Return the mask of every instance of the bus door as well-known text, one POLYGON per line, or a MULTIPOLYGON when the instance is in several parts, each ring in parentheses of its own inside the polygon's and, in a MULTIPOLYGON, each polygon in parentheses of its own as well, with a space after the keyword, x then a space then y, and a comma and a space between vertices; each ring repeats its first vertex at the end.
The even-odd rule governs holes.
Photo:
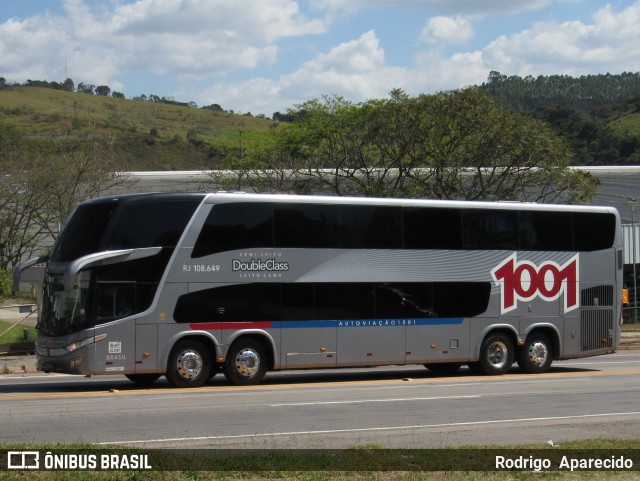
POLYGON ((96 288, 96 313, 97 319, 95 332, 96 336, 106 334, 106 338, 96 344, 95 359, 95 365, 96 371, 116 374, 120 372, 131 372, 135 371, 136 337, 135 321, 128 322, 124 319, 133 314, 135 299, 135 282, 102 282, 98 281, 96 288))

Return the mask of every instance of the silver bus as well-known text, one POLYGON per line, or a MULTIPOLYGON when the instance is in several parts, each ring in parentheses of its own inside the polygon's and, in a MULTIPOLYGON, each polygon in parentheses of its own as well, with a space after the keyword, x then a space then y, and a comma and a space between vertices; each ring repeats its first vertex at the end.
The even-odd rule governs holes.
POLYGON ((526 373, 546 373, 554 359, 578 358, 614 352, 620 339, 622 261, 620 219, 614 208, 531 204, 217 193, 115 195, 79 203, 60 234, 47 261, 38 319, 37 364, 41 371, 87 375, 122 374, 139 384, 151 383, 163 375, 176 387, 199 387, 220 370, 235 385, 258 384, 269 370, 422 364, 436 374, 454 372, 463 365, 483 374, 501 375, 515 363, 526 373))

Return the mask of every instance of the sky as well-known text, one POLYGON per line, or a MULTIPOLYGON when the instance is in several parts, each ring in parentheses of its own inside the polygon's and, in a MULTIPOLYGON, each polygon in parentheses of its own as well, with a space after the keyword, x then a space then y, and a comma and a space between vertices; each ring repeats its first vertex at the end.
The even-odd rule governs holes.
POLYGON ((354 102, 386 98, 391 90, 399 88, 412 96, 456 89, 485 82, 491 71, 522 77, 561 74, 574 76, 640 71, 640 0, 390 0, 1 0, 0 5, 0 75, 9 83, 31 80, 63 81, 69 77, 77 84, 106 85, 129 98, 151 94, 204 106, 215 104, 238 113, 271 116, 311 99, 336 94, 354 102))

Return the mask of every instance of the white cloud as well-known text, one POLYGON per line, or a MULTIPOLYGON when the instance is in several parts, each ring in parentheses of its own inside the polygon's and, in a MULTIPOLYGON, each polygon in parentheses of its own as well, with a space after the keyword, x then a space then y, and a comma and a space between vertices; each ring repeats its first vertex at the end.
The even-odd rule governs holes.
POLYGON ((531 28, 511 36, 500 36, 483 50, 484 63, 491 70, 498 70, 512 74, 524 75, 551 74, 580 74, 592 72, 607 72, 636 71, 640 62, 640 2, 637 2, 616 15, 608 5, 596 13, 589 24, 578 21, 560 23, 549 21, 536 24, 531 28))
POLYGON ((464 43, 474 37, 474 29, 469 19, 461 16, 450 17, 444 16, 436 16, 430 18, 421 33, 420 37, 423 42, 430 43, 437 43, 442 42, 450 44, 464 43))
POLYGON ((276 111, 283 112, 295 104, 326 94, 337 94, 357 102, 369 99, 386 97, 390 90, 404 83, 408 75, 407 69, 387 66, 385 62, 385 54, 374 31, 369 31, 357 39, 343 43, 301 65, 297 70, 282 76, 278 80, 256 79, 237 85, 218 84, 207 91, 204 96, 206 100, 202 103, 221 103, 221 99, 233 105, 239 105, 241 111, 261 112, 270 115, 276 111))
POLYGON ((553 0, 309 0, 311 4, 317 9, 353 11, 376 7, 406 7, 432 9, 439 9, 446 12, 467 13, 512 13, 541 8, 549 4, 553 0))
MULTIPOLYGON (((148 82, 148 91, 167 96, 181 94, 201 105, 217 103, 230 110, 269 114, 325 94, 338 94, 355 101, 386 97, 391 89, 399 87, 413 95, 483 83, 492 69, 509 75, 572 74, 637 71, 640 64, 640 0, 636 0, 624 10, 609 6, 600 9, 588 20, 559 22, 551 14, 536 12, 535 18, 547 18, 515 33, 501 27, 508 14, 576 0, 247 0, 112 0, 104 3, 86 0, 64 0, 63 14, 42 13, 21 19, 9 19, 0 24, 0 72, 9 82, 30 79, 64 80, 66 59, 73 80, 108 85, 129 95, 139 94, 126 81, 148 82), (393 22, 396 7, 411 15, 424 10, 425 22, 399 40, 394 39, 392 29, 373 31, 369 20, 393 22), (330 20, 336 18, 337 35, 344 35, 346 25, 363 35, 340 42, 331 39, 330 20), (492 37, 478 46, 483 26, 489 26, 492 37), (282 41, 292 37, 301 38, 300 42, 282 41), (353 16, 338 16, 349 9, 353 16), (172 81, 170 87, 159 82, 172 81), (367 15, 358 15, 365 8, 367 15)), ((518 22, 526 21, 526 15, 519 15, 518 22)))
POLYGON ((305 18, 295 0, 245 0, 240 2, 221 0, 138 0, 132 3, 103 4, 92 9, 82 0, 64 0, 65 16, 41 14, 22 21, 10 20, 0 25, 0 68, 6 76, 23 81, 25 75, 40 78, 46 77, 59 79, 63 77, 64 56, 69 60, 70 73, 94 83, 113 82, 117 76, 137 71, 144 72, 185 74, 205 76, 220 75, 236 70, 249 69, 273 63, 278 55, 277 41, 281 38, 322 33, 327 28, 323 20, 305 18))

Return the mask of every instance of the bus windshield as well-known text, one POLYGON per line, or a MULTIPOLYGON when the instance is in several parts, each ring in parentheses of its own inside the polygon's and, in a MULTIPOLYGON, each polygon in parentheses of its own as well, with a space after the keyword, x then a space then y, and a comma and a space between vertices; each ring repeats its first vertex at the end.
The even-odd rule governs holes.
POLYGON ((43 286, 42 310, 39 320, 38 329, 49 335, 65 335, 88 327, 87 302, 87 294, 89 290, 90 271, 83 271, 78 274, 75 289, 65 292, 62 275, 47 274, 43 286))

